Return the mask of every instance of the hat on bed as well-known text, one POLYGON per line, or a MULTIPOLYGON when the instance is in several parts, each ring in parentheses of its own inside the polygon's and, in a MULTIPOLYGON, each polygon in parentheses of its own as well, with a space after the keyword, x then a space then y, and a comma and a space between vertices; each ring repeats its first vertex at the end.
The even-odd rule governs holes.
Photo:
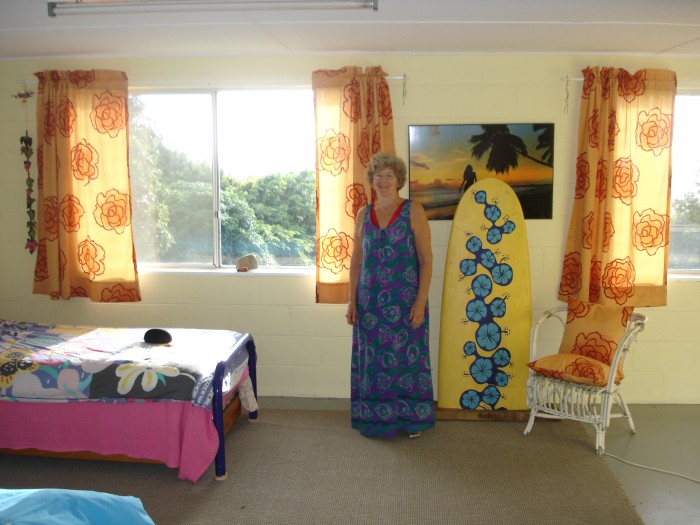
POLYGON ((151 344, 166 344, 172 342, 172 337, 170 333, 165 330, 157 328, 153 328, 146 331, 144 335, 144 342, 151 344))

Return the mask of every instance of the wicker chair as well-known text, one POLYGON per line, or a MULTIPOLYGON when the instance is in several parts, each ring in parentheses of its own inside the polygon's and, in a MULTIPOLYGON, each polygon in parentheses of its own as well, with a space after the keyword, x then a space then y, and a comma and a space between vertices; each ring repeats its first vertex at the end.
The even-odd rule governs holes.
MULTIPOLYGON (((557 379, 540 374, 530 369, 527 385, 527 404, 531 411, 524 435, 531 431, 536 417, 555 419, 569 419, 591 424, 596 429, 596 442, 595 446, 597 454, 603 454, 605 449, 605 434, 611 418, 626 418, 632 433, 636 432, 630 411, 621 394, 621 382, 616 380, 616 373, 610 372, 606 386, 593 386, 557 379), (620 410, 613 413, 615 403, 620 410)), ((621 370, 627 353, 638 333, 642 331, 647 320, 646 316, 638 313, 631 313, 624 333, 619 341, 610 364, 610 371, 621 370)), ((541 342, 540 329, 549 319, 556 319, 566 326, 567 306, 560 306, 547 311, 540 317, 531 330, 530 353, 530 363, 537 359, 538 342, 541 342)))

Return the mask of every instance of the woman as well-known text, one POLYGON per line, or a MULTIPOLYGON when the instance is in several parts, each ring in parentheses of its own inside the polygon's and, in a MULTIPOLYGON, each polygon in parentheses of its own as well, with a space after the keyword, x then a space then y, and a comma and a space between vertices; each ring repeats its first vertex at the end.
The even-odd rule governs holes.
POLYGON ((475 173, 471 164, 468 164, 465 169, 463 175, 463 180, 460 185, 459 192, 464 192, 477 181, 477 177, 475 173))
POLYGON ((353 344, 351 368, 351 392, 352 426, 366 436, 394 437, 401 431, 414 438, 435 425, 428 328, 428 295, 432 271, 432 255, 430 230, 425 211, 419 203, 400 198, 399 191, 406 183, 406 164, 393 154, 379 153, 371 159, 367 173, 375 198, 371 204, 359 210, 356 220, 354 244, 350 270, 350 294, 346 321, 353 326, 353 344))

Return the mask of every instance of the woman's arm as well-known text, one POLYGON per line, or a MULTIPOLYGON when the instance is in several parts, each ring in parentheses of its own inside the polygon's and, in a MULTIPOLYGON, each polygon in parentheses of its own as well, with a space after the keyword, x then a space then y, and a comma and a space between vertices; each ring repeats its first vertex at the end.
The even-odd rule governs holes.
POLYGON ((410 318, 412 327, 416 328, 422 324, 432 276, 432 268, 433 260, 430 227, 424 209, 419 203, 412 201, 411 203, 410 218, 415 240, 419 269, 417 297, 411 310, 410 318))
POLYGON ((357 307, 356 300, 359 277, 361 269, 363 257, 362 240, 362 227, 367 207, 363 207, 358 212, 355 223, 353 246, 353 250, 350 263, 349 282, 349 291, 348 306, 346 316, 347 323, 353 325, 357 319, 357 307))

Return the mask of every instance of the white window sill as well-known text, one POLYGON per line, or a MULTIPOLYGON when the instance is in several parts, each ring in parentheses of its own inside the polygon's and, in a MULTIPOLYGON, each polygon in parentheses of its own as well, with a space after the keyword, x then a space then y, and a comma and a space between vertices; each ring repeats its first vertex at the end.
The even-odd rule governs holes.
POLYGON ((669 270, 667 276, 669 281, 700 281, 700 270, 669 270))
POLYGON ((191 276, 196 274, 209 276, 216 275, 225 275, 248 276, 260 275, 269 276, 281 275, 288 276, 310 276, 315 274, 315 267, 263 267, 245 272, 239 272, 235 267, 217 268, 212 266, 198 265, 172 265, 168 266, 160 265, 149 265, 143 264, 138 267, 139 274, 166 274, 175 275, 179 274, 191 276))

